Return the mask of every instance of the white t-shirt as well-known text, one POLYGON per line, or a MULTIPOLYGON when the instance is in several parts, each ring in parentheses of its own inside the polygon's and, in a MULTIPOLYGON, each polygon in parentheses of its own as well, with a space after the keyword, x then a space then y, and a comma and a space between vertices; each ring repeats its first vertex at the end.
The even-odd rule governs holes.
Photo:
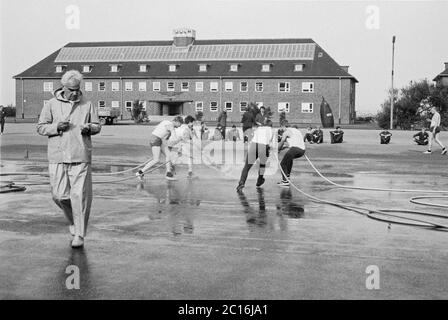
POLYGON ((287 136, 286 143, 287 141, 289 147, 297 147, 303 150, 305 150, 305 145, 304 140, 302 134, 298 129, 294 128, 289 128, 284 132, 283 136, 287 136))
POLYGON ((273 136, 273 131, 271 127, 265 126, 259 126, 255 131, 252 140, 253 143, 257 143, 265 145, 269 145, 271 143, 273 136))
POLYGON ((170 132, 174 132, 174 126, 172 122, 168 120, 164 120, 158 125, 156 127, 153 131, 152 134, 162 139, 164 139, 168 136, 170 132))
POLYGON ((435 112, 431 120, 431 125, 429 126, 434 127, 440 126, 441 118, 439 113, 437 112, 435 112))

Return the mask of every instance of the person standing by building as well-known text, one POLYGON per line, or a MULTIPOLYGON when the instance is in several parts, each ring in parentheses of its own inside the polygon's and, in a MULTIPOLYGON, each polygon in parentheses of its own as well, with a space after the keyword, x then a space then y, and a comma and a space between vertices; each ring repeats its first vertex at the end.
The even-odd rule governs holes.
POLYGON ((70 70, 63 75, 61 80, 62 88, 57 89, 54 93, 54 97, 43 108, 38 121, 37 132, 41 135, 48 137, 48 151, 49 171, 53 200, 64 212, 70 223, 69 231, 74 237, 71 244, 73 248, 83 247, 90 213, 92 198, 91 153, 92 148, 91 135, 98 134, 101 130, 97 109, 93 106, 91 102, 86 100, 80 90, 80 86, 83 79, 81 73, 75 70, 70 70))
POLYGON ((5 122, 6 112, 5 113, 3 105, 0 105, 0 135, 3 135, 5 122))
POLYGON ((226 137, 226 133, 227 117, 227 111, 224 109, 221 113, 218 118, 218 124, 219 124, 221 128, 220 127, 222 138, 224 141, 226 137))
POLYGON ((265 125, 259 127, 254 131, 254 135, 252 140, 250 143, 246 157, 245 165, 242 171, 239 183, 237 187, 237 192, 241 193, 247 179, 248 173, 250 169, 258 158, 260 164, 257 182, 256 183, 256 187, 260 187, 265 182, 264 175, 266 163, 269 156, 269 151, 273 141, 274 133, 273 135, 272 125, 273 125, 271 120, 267 120, 265 125))
POLYGON ((265 106, 261 106, 258 113, 256 114, 255 119, 255 124, 258 126, 263 126, 267 118, 265 106))
POLYGON ((441 122, 441 117, 436 107, 433 106, 431 109, 431 112, 433 115, 430 121, 431 121, 430 128, 430 137, 428 145, 428 150, 423 153, 427 154, 431 154, 432 152, 432 147, 434 140, 442 149, 441 155, 442 154, 443 155, 447 153, 447 149, 445 147, 439 139, 439 134, 441 130, 440 126, 441 122))
POLYGON ((228 141, 231 141, 236 142, 237 140, 241 140, 239 132, 235 125, 233 125, 231 130, 229 130, 227 138, 228 141))
POLYGON ((285 141, 288 145, 288 150, 284 156, 280 164, 282 171, 282 180, 277 185, 284 187, 289 187, 290 183, 289 184, 290 172, 291 174, 294 159, 302 157, 305 153, 305 146, 304 139, 302 135, 297 126, 290 127, 286 120, 283 124, 285 130, 282 136, 282 139, 279 144, 278 150, 282 150, 285 141))

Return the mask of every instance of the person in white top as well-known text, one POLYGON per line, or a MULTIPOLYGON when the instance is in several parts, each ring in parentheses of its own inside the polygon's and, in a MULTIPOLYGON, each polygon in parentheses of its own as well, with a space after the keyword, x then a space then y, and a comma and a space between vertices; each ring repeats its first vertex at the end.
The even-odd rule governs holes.
MULTIPOLYGON (((177 153, 179 154, 178 158, 183 155, 184 155, 188 164, 188 179, 193 177, 193 156, 192 152, 193 146, 193 138, 197 137, 193 127, 195 120, 195 118, 189 115, 189 116, 185 117, 184 122, 180 127, 176 129, 176 134, 180 141, 173 147, 177 147, 177 153)), ((176 158, 173 155, 171 158, 172 159, 176 158)), ((171 136, 169 141, 171 143, 171 136)), ((172 167, 174 170, 174 165, 172 167)))
MULTIPOLYGON (((136 176, 141 180, 143 179, 144 173, 152 167, 159 163, 160 158, 161 148, 163 141, 161 140, 168 140, 173 135, 172 142, 169 144, 174 144, 174 140, 181 141, 176 135, 175 128, 180 127, 183 122, 182 116, 177 116, 171 121, 165 120, 158 124, 151 134, 150 141, 150 146, 152 151, 153 159, 146 164, 143 168, 136 173, 136 176)), ((165 155, 167 159, 166 168, 167 169, 166 178, 170 180, 174 179, 173 173, 171 171, 171 162, 169 156, 170 152, 167 150, 164 151, 165 155)))
POLYGON ((423 153, 427 154, 431 154, 432 152, 432 145, 434 141, 442 148, 442 155, 446 154, 447 150, 440 140, 439 140, 438 136, 441 130, 440 125, 441 121, 441 117, 436 107, 432 107, 430 112, 434 114, 433 115, 431 121, 430 129, 431 135, 430 140, 429 138, 428 150, 423 153))
POLYGON ((242 171, 239 183, 237 187, 237 192, 241 193, 247 179, 248 173, 253 164, 259 159, 260 165, 259 169, 259 173, 256 185, 257 187, 261 187, 265 181, 264 176, 265 168, 266 164, 269 154, 270 144, 271 146, 273 141, 272 120, 266 120, 265 125, 258 127, 255 131, 251 142, 249 146, 248 151, 246 158, 245 165, 242 171))
POLYGON ((290 183, 289 182, 290 172, 291 174, 294 159, 302 157, 305 153, 305 145, 303 137, 297 126, 290 127, 287 121, 282 122, 282 128, 284 132, 278 148, 281 151, 285 143, 287 143, 289 149, 284 156, 280 164, 282 171, 282 181, 277 184, 280 186, 289 187, 290 183))

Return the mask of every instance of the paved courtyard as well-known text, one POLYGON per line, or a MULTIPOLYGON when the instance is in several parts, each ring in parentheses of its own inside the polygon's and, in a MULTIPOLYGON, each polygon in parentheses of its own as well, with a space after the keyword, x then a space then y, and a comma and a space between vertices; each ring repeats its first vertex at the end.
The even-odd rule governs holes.
MULTIPOLYGON (((251 172, 243 195, 235 192, 242 164, 210 166, 196 164, 194 168, 196 179, 188 180, 185 166, 177 166, 177 181, 165 181, 163 168, 147 175, 142 184, 133 179, 108 183, 96 183, 88 235, 84 250, 71 250, 67 221, 53 202, 44 176, 2 176, 2 181, 12 180, 17 184, 30 184, 25 192, 0 194, 0 299, 293 299, 448 299, 448 232, 383 223, 344 209, 312 201, 294 190, 276 187, 279 172, 267 175, 265 185, 259 191, 255 187, 255 167, 251 172), (80 290, 69 290, 66 285, 68 266, 77 266, 80 271, 80 290), (368 266, 376 266, 379 273, 378 290, 366 288, 368 266)), ((393 131, 392 144, 379 145, 379 131, 347 129, 341 145, 329 144, 329 132, 325 130, 324 145, 307 145, 307 155, 325 176, 340 184, 351 186, 432 190, 448 190, 448 156, 442 156, 436 147, 431 155, 423 155, 424 148, 411 143, 411 131, 393 131)), ((301 189, 321 199, 376 209, 398 209, 427 211, 448 216, 444 209, 426 207, 410 203, 408 198, 422 194, 354 190, 334 188, 317 175, 304 159, 295 161, 292 181, 301 189)), ((152 126, 117 125, 104 127, 100 135, 93 137, 94 149, 94 173, 116 172, 131 168, 145 161, 151 156, 147 142, 152 126)), ((1 173, 46 172, 46 138, 37 135, 34 124, 8 124, 1 140, 1 173)), ((124 179, 130 175, 93 176, 95 183, 124 179)), ((448 224, 448 219, 418 217, 435 223, 448 224)), ((448 134, 442 131, 441 140, 448 145, 448 134)), ((236 148, 238 155, 244 150, 236 148)))

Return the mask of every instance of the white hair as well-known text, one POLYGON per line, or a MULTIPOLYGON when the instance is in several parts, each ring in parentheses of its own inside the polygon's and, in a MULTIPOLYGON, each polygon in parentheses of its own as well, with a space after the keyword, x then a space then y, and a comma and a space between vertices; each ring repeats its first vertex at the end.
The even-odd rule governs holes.
POLYGON ((83 80, 83 76, 82 75, 79 71, 75 70, 69 70, 62 76, 61 80, 61 84, 64 86, 72 87, 76 87, 80 86, 81 81, 83 80))

